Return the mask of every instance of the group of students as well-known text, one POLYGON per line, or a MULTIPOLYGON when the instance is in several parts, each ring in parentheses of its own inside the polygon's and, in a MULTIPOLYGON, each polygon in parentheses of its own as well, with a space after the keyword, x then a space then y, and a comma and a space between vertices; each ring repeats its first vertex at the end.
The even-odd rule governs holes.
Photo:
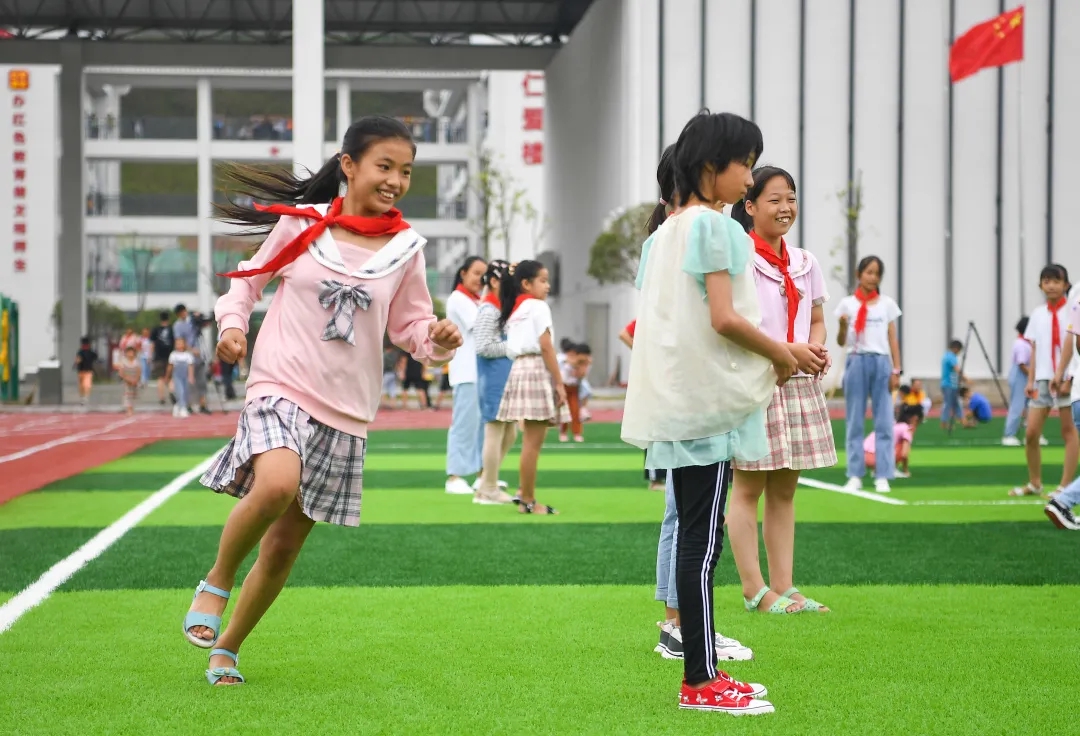
MULTIPOLYGON (((453 291, 446 301, 446 319, 457 327, 463 342, 448 366, 453 396, 453 418, 447 437, 446 493, 473 496, 473 503, 490 505, 515 503, 520 513, 556 515, 556 508, 536 501, 535 492, 538 458, 549 427, 560 426, 562 433, 571 421, 571 406, 577 411, 580 423, 580 360, 557 354, 551 312, 546 300, 550 290, 549 271, 538 261, 525 260, 515 264, 470 256, 457 271, 453 291), (523 431, 518 492, 512 497, 499 477, 500 466, 515 442, 519 425, 523 431), (475 475, 475 482, 470 485, 466 478, 475 475)), ((575 424, 575 436, 580 436, 579 424, 575 424)))

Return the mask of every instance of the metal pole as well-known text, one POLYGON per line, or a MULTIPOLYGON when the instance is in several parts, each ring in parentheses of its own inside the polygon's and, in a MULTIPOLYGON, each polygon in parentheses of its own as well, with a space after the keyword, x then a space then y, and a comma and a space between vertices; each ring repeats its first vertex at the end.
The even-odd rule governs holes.
POLYGON ((1025 269, 1025 233, 1023 171, 1024 164, 1023 143, 1024 139, 1023 120, 1023 85, 1022 62, 1016 65, 1017 75, 1017 133, 1018 137, 1017 146, 1017 168, 1018 219, 1019 241, 1019 301, 1021 314, 1027 314, 1025 295, 1026 278, 1025 269))

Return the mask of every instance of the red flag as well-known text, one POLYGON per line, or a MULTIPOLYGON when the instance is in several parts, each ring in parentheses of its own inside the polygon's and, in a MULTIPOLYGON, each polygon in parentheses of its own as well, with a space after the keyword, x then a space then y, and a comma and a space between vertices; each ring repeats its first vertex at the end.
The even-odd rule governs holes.
POLYGON ((1024 6, 1020 6, 993 19, 974 26, 955 41, 951 47, 949 64, 951 81, 954 83, 974 74, 982 69, 996 67, 1023 59, 1023 28, 1024 6))

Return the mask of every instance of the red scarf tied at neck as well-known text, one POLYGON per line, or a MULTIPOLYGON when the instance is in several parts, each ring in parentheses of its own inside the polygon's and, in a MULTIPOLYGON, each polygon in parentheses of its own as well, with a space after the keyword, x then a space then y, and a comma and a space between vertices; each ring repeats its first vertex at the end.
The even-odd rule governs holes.
POLYGON ((475 304, 479 304, 481 298, 475 294, 465 287, 464 284, 458 284, 454 291, 461 293, 467 297, 475 304))
POLYGON ((511 314, 517 311, 523 304, 529 300, 538 298, 530 294, 521 294, 516 298, 511 314))
POLYGON ((298 235, 265 265, 255 269, 218 274, 230 278, 241 278, 276 272, 294 261, 307 250, 309 245, 330 228, 336 226, 361 236, 371 238, 394 234, 410 229, 410 225, 403 219, 400 211, 394 208, 377 217, 366 217, 354 215, 342 215, 343 197, 336 197, 324 216, 311 206, 298 207, 289 205, 276 204, 267 206, 254 204, 256 210, 279 215, 305 218, 316 221, 298 235))
POLYGON ((495 292, 488 290, 483 299, 484 303, 490 304, 501 310, 501 302, 499 296, 495 292))
POLYGON ((856 335, 860 335, 865 331, 868 315, 868 306, 869 302, 877 298, 879 294, 878 290, 869 291, 865 291, 861 286, 856 288, 854 296, 858 300, 860 304, 854 324, 854 330, 856 335))
POLYGON ((791 343, 795 342, 795 323, 801 298, 789 271, 790 263, 790 257, 785 242, 781 237, 779 254, 765 241, 755 231, 751 230, 750 234, 755 246, 755 251, 770 265, 776 268, 781 274, 783 278, 783 288, 787 303, 787 342, 791 343))
POLYGON ((1058 360, 1062 347, 1062 342, 1059 318, 1059 313, 1067 302, 1067 298, 1063 295, 1056 302, 1052 304, 1048 302, 1047 308, 1051 316, 1051 352, 1052 366, 1056 374, 1058 360))

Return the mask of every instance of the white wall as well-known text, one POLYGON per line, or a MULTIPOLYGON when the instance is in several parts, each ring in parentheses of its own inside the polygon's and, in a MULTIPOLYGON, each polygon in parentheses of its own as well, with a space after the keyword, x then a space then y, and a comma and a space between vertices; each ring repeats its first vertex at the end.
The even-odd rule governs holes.
MULTIPOLYGON (((757 2, 756 38, 751 42, 751 0, 709 1, 701 19, 701 3, 684 0, 598 0, 548 69, 549 131, 548 193, 558 230, 551 233, 563 253, 565 295, 558 307, 562 331, 580 329, 586 302, 609 299, 617 325, 634 314, 631 288, 600 289, 584 275, 588 249, 608 211, 654 197, 659 121, 663 120, 663 141, 670 144, 701 103, 701 59, 705 57, 704 103, 713 110, 750 114, 751 57, 755 64, 754 115, 766 140, 762 161, 789 169, 798 180, 802 213, 791 242, 814 252, 825 268, 834 304, 845 292, 844 218, 837 194, 847 186, 849 165, 862 176, 864 202, 858 256, 879 255, 886 263, 884 286, 903 306, 903 365, 909 375, 936 377, 948 338, 963 338, 969 321, 975 321, 993 360, 1000 350, 1006 363, 1015 322, 1038 303, 1038 270, 1046 263, 1047 233, 1053 234, 1054 258, 1080 276, 1080 250, 1071 245, 1071 206, 1080 195, 1080 183, 1068 164, 1080 157, 1080 143, 1071 133, 1080 103, 1080 3, 1056 3, 1053 214, 1048 222, 1047 164, 1049 0, 1026 2, 1026 61, 997 70, 986 70, 954 86, 953 283, 946 285, 948 48, 950 3, 931 0, 887 0, 856 3, 854 55, 849 54, 850 0, 772 0, 757 2), (997 78, 1004 74, 1002 257, 996 254, 997 78), (804 129, 799 143, 800 6, 805 6, 804 129), (902 120, 899 34, 901 4, 905 15, 902 120), (854 62, 853 139, 849 136, 848 76, 854 62), (1023 284, 1020 278, 1021 191, 1025 240, 1023 284), (946 322, 946 296, 951 287, 954 318, 950 335, 946 322), (663 76, 665 109, 657 109, 658 74, 663 76), (1003 288, 994 289, 999 267, 1003 288), (664 23, 657 23, 662 2, 664 23)), ((999 13, 998 0, 956 0, 956 36, 999 13)), ((990 370, 976 351, 966 369, 971 376, 986 377, 990 370)), ((826 306, 831 331, 836 332, 831 306, 826 306)))

